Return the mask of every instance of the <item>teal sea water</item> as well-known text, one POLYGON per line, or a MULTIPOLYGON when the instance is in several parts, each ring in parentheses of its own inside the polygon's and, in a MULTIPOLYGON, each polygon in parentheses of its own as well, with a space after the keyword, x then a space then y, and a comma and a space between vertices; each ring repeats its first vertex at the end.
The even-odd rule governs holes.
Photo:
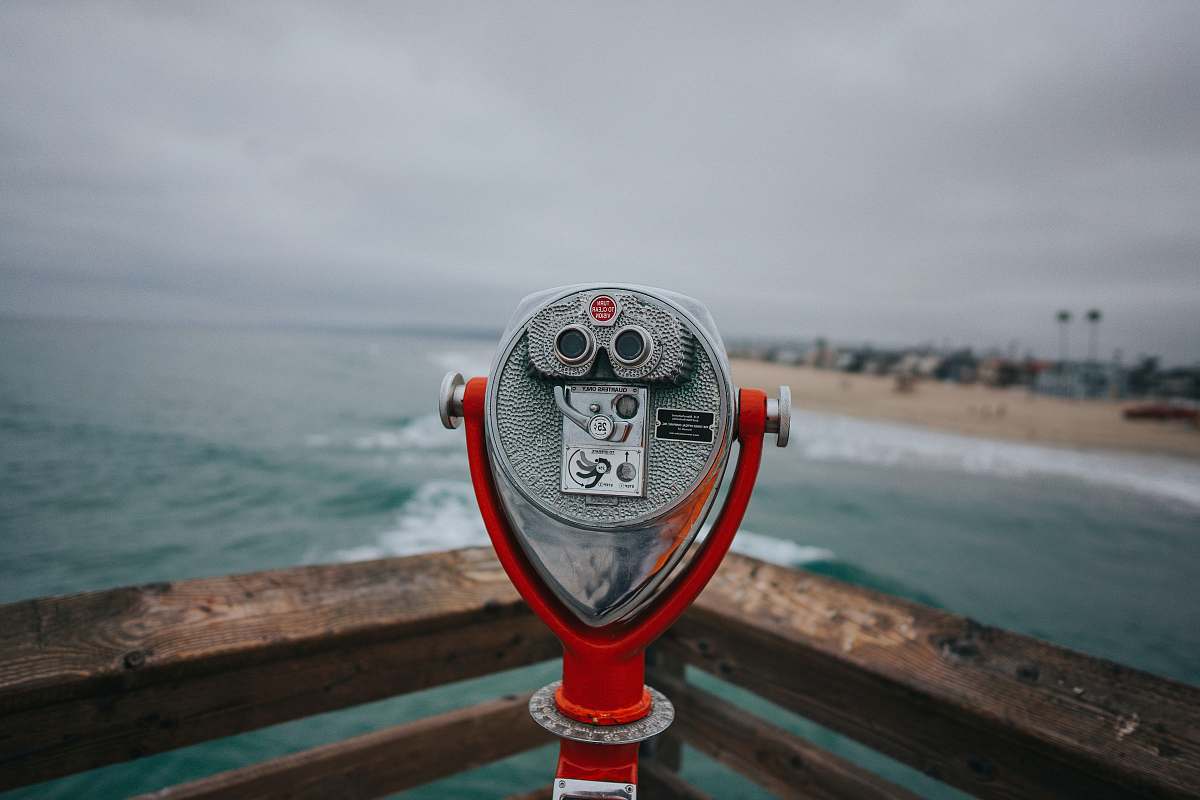
MULTIPOLYGON (((129 584, 417 552, 486 543, 470 491, 461 433, 441 430, 432 409, 444 371, 485 372, 492 342, 384 333, 41 321, 0 321, 0 601, 129 584)), ((800 411, 789 449, 768 448, 758 490, 737 546, 743 552, 889 591, 1184 681, 1200 681, 1200 464, 1169 458, 1074 451, 996 442, 800 411)), ((119 797, 238 766, 547 682, 557 671, 550 663, 266 729, 14 792, 11 797, 119 797)), ((411 798, 492 798, 548 782, 554 753, 544 749, 406 793, 411 798)), ((700 678, 720 692, 927 795, 954 796, 912 772, 745 694, 700 678)), ((718 797, 766 797, 746 781, 689 750, 684 773, 718 797)))

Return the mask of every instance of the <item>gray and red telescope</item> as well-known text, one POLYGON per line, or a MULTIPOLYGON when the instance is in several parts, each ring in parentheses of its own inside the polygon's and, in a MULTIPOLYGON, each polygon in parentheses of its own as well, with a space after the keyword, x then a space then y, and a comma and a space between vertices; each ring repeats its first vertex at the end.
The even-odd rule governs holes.
POLYGON ((675 716, 668 698, 644 684, 644 649, 675 621, 709 581, 729 548, 748 503, 758 471, 765 433, 775 433, 777 446, 786 445, 790 421, 790 392, 782 386, 778 399, 768 399, 763 390, 734 388, 723 344, 707 309, 695 300, 672 292, 640 286, 595 284, 560 287, 523 299, 505 330, 488 378, 447 374, 440 391, 439 414, 448 429, 465 424, 471 475, 480 510, 498 558, 522 597, 563 644, 563 679, 535 692, 529 706, 535 721, 562 738, 553 798, 636 799, 638 743, 665 731, 675 716), (703 540, 698 536, 714 505, 735 440, 739 455, 717 517, 703 540))

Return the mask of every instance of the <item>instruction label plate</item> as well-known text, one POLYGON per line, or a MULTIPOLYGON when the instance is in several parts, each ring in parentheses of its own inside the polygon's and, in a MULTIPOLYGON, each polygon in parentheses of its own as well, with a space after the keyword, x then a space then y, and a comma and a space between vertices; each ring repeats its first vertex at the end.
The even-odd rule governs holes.
POLYGON ((712 443, 714 436, 715 413, 682 409, 658 408, 656 412, 655 438, 661 440, 712 443))
POLYGON ((564 455, 562 491, 570 493, 640 496, 642 489, 642 453, 640 448, 621 448, 585 446, 567 449, 564 455))
POLYGON ((644 495, 646 434, 648 420, 646 387, 626 384, 570 384, 566 387, 570 404, 584 415, 592 415, 585 430, 564 416, 560 481, 560 488, 563 493, 587 495, 586 503, 613 504, 618 496, 639 497, 644 495))

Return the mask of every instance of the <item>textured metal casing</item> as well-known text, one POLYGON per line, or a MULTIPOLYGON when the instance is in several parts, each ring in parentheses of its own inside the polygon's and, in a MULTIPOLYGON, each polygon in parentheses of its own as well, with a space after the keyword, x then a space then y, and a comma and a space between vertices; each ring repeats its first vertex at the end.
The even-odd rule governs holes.
POLYGON ((648 602, 687 556, 712 503, 730 452, 734 431, 735 397, 724 348, 708 310, 697 301, 671 292, 632 285, 591 284, 562 287, 531 295, 521 302, 504 333, 487 384, 485 429, 490 457, 501 501, 527 557, 545 582, 576 616, 592 627, 632 616, 648 602), (712 441, 665 441, 652 435, 648 444, 644 496, 599 498, 561 492, 562 415, 554 402, 553 386, 584 378, 648 387, 651 421, 659 408, 712 411, 712 441), (592 327, 598 350, 584 365, 568 365, 549 360, 555 327, 585 321, 589 299, 603 293, 618 300, 616 325, 592 327), (639 325, 654 334, 657 354, 635 368, 624 368, 602 356, 613 332, 630 323, 639 325))

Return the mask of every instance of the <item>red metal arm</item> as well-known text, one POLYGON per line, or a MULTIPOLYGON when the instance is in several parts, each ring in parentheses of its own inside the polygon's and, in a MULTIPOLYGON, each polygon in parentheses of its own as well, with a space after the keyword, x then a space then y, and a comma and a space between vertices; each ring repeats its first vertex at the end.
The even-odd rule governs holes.
MULTIPOLYGON (((712 577, 729 548, 746 510, 760 465, 766 416, 766 394, 758 389, 740 390, 738 424, 739 455, 726 500, 699 554, 661 597, 635 620, 594 629, 582 623, 541 583, 507 523, 492 476, 484 432, 486 379, 476 377, 467 382, 463 399, 463 412, 472 481, 484 523, 500 561, 522 598, 560 640, 564 648, 563 685, 557 698, 561 712, 591 724, 617 724, 637 719, 649 712, 649 699, 644 690, 644 652, 687 608, 712 577)), ((558 776, 636 783, 636 745, 589 745, 563 740, 558 776)))

